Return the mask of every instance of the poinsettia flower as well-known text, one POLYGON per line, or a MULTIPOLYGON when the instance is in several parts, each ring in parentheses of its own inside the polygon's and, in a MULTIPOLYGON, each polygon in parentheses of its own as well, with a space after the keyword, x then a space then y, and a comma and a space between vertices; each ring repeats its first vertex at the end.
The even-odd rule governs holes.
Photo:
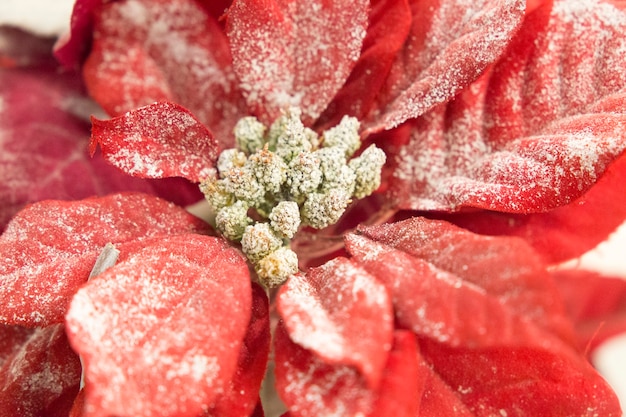
MULTIPOLYGON (((622 415, 617 399, 580 350, 547 264, 582 252, 625 218, 615 195, 624 172, 623 78, 624 6, 619 2, 558 0, 525 2, 520 0, 448 1, 432 2, 381 0, 341 3, 288 1, 78 0, 69 37, 58 45, 57 56, 81 70, 90 93, 113 118, 108 120, 93 119, 92 153, 98 144, 105 159, 132 175, 153 178, 180 176, 197 183, 237 164, 218 153, 235 145, 233 129, 240 117, 252 115, 267 125, 284 112, 301 115, 305 126, 320 134, 350 114, 362 122, 354 152, 364 156, 371 142, 385 149, 388 160, 379 194, 350 208, 353 217, 323 233, 300 233, 293 248, 328 247, 313 255, 321 265, 294 273, 275 295, 274 358, 276 389, 291 416, 344 415, 622 415), (579 232, 571 245, 558 234, 569 229, 549 224, 562 218, 577 226, 576 215, 604 209, 611 215, 590 238, 579 232), (490 234, 516 234, 527 239, 478 235, 449 223, 415 216, 416 212, 439 217, 443 211, 456 223, 490 234), (357 227, 338 248, 342 231, 385 219, 398 210, 394 221, 379 226, 357 227), (505 219, 507 226, 484 226, 490 218, 505 219), (569 47, 571 36, 585 44, 581 50, 569 47), (520 216, 531 220, 516 228, 520 216), (537 236, 545 227, 547 240, 537 236)), ((73 406, 72 415, 255 415, 263 412, 257 397, 270 349, 269 299, 257 283, 255 258, 268 245, 280 245, 295 231, 288 227, 275 239, 258 231, 248 243, 230 244, 178 207, 145 195, 125 194, 68 203, 41 202, 16 215, 0 242, 9 260, 2 270, 1 298, 9 308, 0 320, 10 326, 64 326, 71 346, 82 357, 85 387, 73 406), (109 242, 121 252, 113 267, 87 280, 99 252, 109 242)), ((232 229, 248 223, 247 205, 226 225, 232 229)), ((254 181, 271 183, 274 172, 257 171, 254 181)), ((273 257, 266 268, 283 266, 273 257)), ((268 145, 261 156, 271 161, 268 145)))
MULTIPOLYGON (((239 116, 253 114, 267 124, 288 106, 301 106, 305 123, 319 130, 337 123, 345 113, 362 119, 363 137, 385 148, 388 158, 385 205, 397 209, 456 211, 474 208, 517 214, 504 216, 503 226, 479 229, 484 233, 516 234, 535 241, 535 216, 524 218, 528 213, 546 212, 572 204, 557 216, 575 220, 590 215, 579 203, 624 150, 621 103, 625 82, 620 63, 624 13, 618 4, 599 2, 533 2, 524 15, 523 5, 515 1, 448 2, 435 8, 398 1, 377 1, 371 5, 368 22, 361 17, 341 15, 340 7, 314 22, 304 18, 307 6, 274 5, 270 11, 251 3, 215 6, 210 14, 194 1, 179 0, 176 18, 166 11, 173 4, 136 1, 99 6, 96 2, 77 2, 76 24, 93 21, 95 41, 82 69, 91 95, 113 116, 159 100, 174 101, 185 107, 212 132, 222 148, 233 146, 232 128, 239 116), (333 36, 347 36, 362 30, 362 43, 343 42, 336 51, 333 36), (570 37, 586 43, 594 53, 585 54, 568 47, 570 37), (198 24, 179 28, 177 19, 198 19, 198 24), (328 34, 308 42, 307 32, 328 34), (170 27, 167 35, 148 27, 170 27), (204 71, 195 63, 202 51, 204 71), (225 10, 223 25, 215 19, 225 10), (346 18, 350 24, 328 24, 346 18), (322 62, 333 61, 332 73, 322 62), (491 27, 498 27, 499 36, 492 36, 491 27), (309 56, 329 57, 308 62, 309 56), (172 32, 182 40, 173 44, 172 32), (155 74, 144 83, 145 72, 155 74), (324 88, 308 87, 324 81, 324 88), (603 46, 609 37, 614 47, 603 46), (133 18, 142 10, 142 21, 133 18), (540 123, 530 120, 540 114, 540 123), (557 86, 577 85, 565 90, 557 86)), ((576 248, 564 239, 553 245, 564 230, 537 216, 537 229, 554 238, 540 248, 547 253, 568 245, 554 262, 581 254, 605 238, 624 218, 619 201, 606 199, 595 205, 611 212, 596 235, 581 237, 576 248)), ((57 53, 66 63, 76 62, 77 58, 68 52, 86 43, 78 28, 68 42, 57 47, 57 53)), ((106 158, 120 166, 119 157, 112 155, 109 135, 96 134, 106 158)), ((178 159, 198 159, 197 149, 178 149, 178 159)), ((176 113, 154 109, 162 127, 176 113)), ((126 163, 126 170, 141 176, 155 176, 148 172, 126 163)), ((196 178, 198 171, 163 174, 196 178)), ((149 154, 136 148, 130 162, 149 154)), ((133 132, 116 127, 119 136, 133 136, 133 132)))

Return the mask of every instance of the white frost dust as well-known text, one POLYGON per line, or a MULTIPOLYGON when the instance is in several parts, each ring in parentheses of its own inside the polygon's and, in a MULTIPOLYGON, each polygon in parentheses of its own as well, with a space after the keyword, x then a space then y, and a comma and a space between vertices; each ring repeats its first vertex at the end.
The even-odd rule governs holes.
POLYGON ((121 148, 109 156, 109 160, 116 166, 131 175, 143 174, 144 175, 151 178, 158 178, 163 175, 163 171, 159 169, 156 161, 151 157, 149 155, 141 154, 125 148, 121 148))

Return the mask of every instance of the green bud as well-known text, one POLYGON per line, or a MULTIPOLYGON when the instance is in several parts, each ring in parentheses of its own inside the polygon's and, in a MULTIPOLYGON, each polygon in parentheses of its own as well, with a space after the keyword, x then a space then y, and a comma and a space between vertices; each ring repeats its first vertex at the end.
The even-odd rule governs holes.
POLYGON ((302 209, 302 217, 304 222, 314 228, 321 229, 337 222, 351 201, 349 193, 341 189, 332 189, 325 193, 314 193, 310 195, 304 203, 302 209))
POLYGON ((361 144, 359 132, 359 122, 355 117, 344 116, 339 124, 327 130, 323 134, 323 147, 335 147, 343 150, 346 158, 350 157, 360 148, 361 144))
POLYGON ((265 143, 265 139, 264 136, 267 128, 253 116, 248 117, 245 117, 239 120, 235 126, 234 131, 237 147, 247 155, 250 155, 262 149, 265 143))
POLYGON ((349 165, 356 175, 355 187, 353 195, 357 198, 363 198, 373 193, 381 185, 381 171, 386 159, 385 153, 374 145, 370 145, 360 156, 351 160, 349 165))
POLYGON ((247 226, 252 223, 252 219, 247 215, 248 207, 243 201, 236 201, 233 205, 224 207, 217 212, 216 219, 216 227, 228 240, 237 241, 241 239, 247 226))
POLYGON ((289 278, 289 276, 298 272, 298 261, 297 254, 287 247, 281 247, 260 260, 255 266, 255 270, 261 282, 266 286, 272 288, 280 285, 289 278))
POLYGON ((243 166, 247 160, 246 155, 238 150, 233 148, 224 150, 220 155, 217 162, 217 167, 221 178, 225 178, 230 171, 234 168, 239 168, 243 166))
POLYGON ((285 238, 291 239, 297 231, 300 225, 300 210, 298 204, 293 201, 281 201, 274 207, 269 216, 271 227, 280 235, 285 238))
POLYGON ((283 244, 282 238, 275 233, 267 223, 255 223, 257 224, 247 226, 243 234, 241 241, 243 251, 251 262, 255 263, 276 250, 284 245, 283 244))

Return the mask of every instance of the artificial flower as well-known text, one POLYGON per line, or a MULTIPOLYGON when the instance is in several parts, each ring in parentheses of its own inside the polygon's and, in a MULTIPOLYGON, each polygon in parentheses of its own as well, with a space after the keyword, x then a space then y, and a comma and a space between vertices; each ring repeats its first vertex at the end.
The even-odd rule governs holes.
MULTIPOLYGON (((87 92, 110 115, 93 117, 90 151, 127 173, 142 178, 185 177, 182 194, 201 181, 207 198, 246 160, 272 161, 274 171, 257 170, 238 185, 249 189, 220 194, 233 217, 200 220, 169 200, 181 194, 155 191, 147 181, 88 192, 105 196, 62 202, 82 196, 52 192, 16 199, 9 193, 42 185, 38 176, 18 184, 14 170, 36 164, 21 159, 5 175, 6 200, 16 206, 44 198, 16 213, 0 238, 0 333, 0 411, 12 415, 132 416, 245 416, 281 413, 285 416, 460 416, 622 415, 615 393, 588 362, 586 350, 598 321, 610 316, 612 332, 624 330, 623 289, 617 281, 585 274, 586 288, 616 288, 604 309, 588 309, 571 271, 556 271, 553 265, 591 249, 626 218, 623 190, 626 136, 625 10, 623 2, 596 0, 521 1, 517 0, 452 1, 364 0, 349 3, 319 1, 77 0, 68 35, 56 44, 55 55, 66 67, 79 70, 87 92), (325 153, 340 155, 344 168, 320 171, 305 187, 286 171, 297 154, 306 162, 320 149, 332 149, 334 126, 360 126, 356 141, 325 153), (327 206, 306 204, 354 174, 347 199, 357 196, 338 223, 318 231, 300 227, 327 206), (262 248, 284 245, 298 229, 289 248, 300 257, 300 265, 277 290, 262 287, 259 268, 281 268, 283 260, 262 248), (290 116, 304 139, 283 152, 272 140, 272 130, 290 116), (372 145, 386 152, 380 178, 358 167, 372 145), (261 133, 242 145, 237 122, 252 115, 261 133), (260 398, 262 379, 268 370, 275 394, 282 406, 260 398), (358 174, 370 179, 371 191, 357 192, 358 174), (280 219, 265 205, 284 197, 280 219), (262 225, 245 239, 240 237, 253 223, 262 225)), ((50 126, 82 126, 67 98, 81 96, 82 84, 49 61, 41 49, 29 48, 21 65, 14 50, 2 51, 2 78, 21 80, 56 105, 30 104, 40 112, 56 112, 50 126)), ((22 107, 18 87, 2 87, 4 126, 10 128, 8 144, 16 146, 22 120, 46 120, 22 107)), ((86 178, 108 183, 108 174, 94 168, 86 178)), ((67 155, 50 158, 61 165, 67 155)), ((43 136, 52 144, 63 138, 43 136)))

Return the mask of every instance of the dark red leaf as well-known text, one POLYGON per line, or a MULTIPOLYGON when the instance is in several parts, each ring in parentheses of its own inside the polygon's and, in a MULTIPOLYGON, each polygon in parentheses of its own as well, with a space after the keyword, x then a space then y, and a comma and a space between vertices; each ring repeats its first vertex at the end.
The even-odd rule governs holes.
POLYGON ((38 37, 14 27, 0 25, 0 68, 33 67, 55 67, 56 65, 53 58, 50 53, 53 41, 51 39, 38 37))
POLYGON ((413 218, 402 222, 359 228, 358 233, 345 236, 347 249, 361 265, 383 282, 392 295, 397 320, 417 333, 454 346, 531 345, 535 346, 555 342, 551 340, 551 332, 570 342, 573 336, 555 287, 540 258, 520 239, 502 237, 498 238, 476 235, 445 222, 413 218))
POLYGON ((94 13, 94 40, 91 52, 83 67, 84 77, 90 92, 99 104, 112 116, 161 100, 176 102, 187 108, 203 123, 211 129, 222 147, 232 147, 234 143, 232 131, 236 121, 244 115, 245 104, 239 91, 231 64, 231 57, 226 38, 217 22, 194 0, 141 0, 124 2, 107 2, 94 13))
POLYGON ((271 122, 289 107, 300 107, 305 124, 311 124, 321 113, 347 79, 359 55, 367 24, 367 1, 361 0, 346 2, 278 0, 234 0, 228 11, 226 29, 233 56, 234 67, 251 112, 266 122, 271 122))
POLYGON ((84 413, 85 399, 85 391, 82 387, 75 399, 69 414, 69 417, 83 417, 84 413))
POLYGON ((393 65, 383 93, 379 99, 380 110, 370 118, 368 132, 378 131, 395 127, 407 120, 422 115, 437 105, 449 100, 482 73, 488 65, 496 61, 508 43, 524 15, 525 2, 518 0, 455 0, 431 0, 427 1, 410 1, 413 19, 409 36, 393 65))
POLYGON ((379 390, 373 389, 355 367, 338 364, 332 365, 322 359, 314 353, 301 347, 290 339, 283 322, 279 322, 275 336, 276 364, 276 387, 282 399, 289 408, 289 417, 314 417, 325 415, 355 416, 359 415, 375 417, 388 415, 402 417, 415 416, 416 407, 419 403, 418 393, 421 389, 422 378, 418 374, 417 350, 414 336, 408 332, 396 332, 379 390))
MULTIPOLYGON (((270 331, 268 298, 263 289, 257 284, 253 284, 252 293, 252 316, 239 356, 236 372, 229 385, 228 390, 217 398, 212 408, 201 416, 230 417, 251 416, 258 406, 260 386, 265 374, 270 347, 270 331)), ((263 416, 261 407, 259 416, 263 416)))
POLYGON ((62 323, 44 328, 34 329, 24 338, 21 330, 18 337, 10 337, 15 344, 10 355, 0 362, 0 416, 37 417, 64 417, 68 415, 79 389, 81 370, 80 360, 70 347, 62 323))
POLYGON ((80 117, 91 110, 94 104, 87 100, 76 74, 60 73, 56 65, 46 64, 45 68, 0 70, 0 124, 0 215, 0 230, 3 230, 10 218, 27 204, 46 199, 78 199, 126 190, 160 194, 181 204, 189 204, 201 198, 196 185, 186 184, 187 180, 175 179, 148 181, 130 178, 98 157, 92 160, 88 154, 89 124, 80 117))
POLYGON ((219 154, 219 145, 209 130, 203 125, 186 109, 176 104, 168 102, 159 102, 134 110, 109 120, 99 120, 92 117, 93 126, 90 148, 92 156, 99 144, 106 160, 130 175, 146 178, 183 177, 196 182, 212 175, 215 171, 214 166, 219 154))
POLYGON ((358 61, 343 87, 340 89, 317 122, 325 128, 337 125, 345 114, 362 119, 367 115, 374 104, 375 98, 385 81, 397 52, 401 49, 409 32, 411 21, 411 12, 407 0, 375 0, 371 2, 369 14, 369 24, 358 61))
POLYGON ((224 19, 222 19, 226 11, 232 2, 232 0, 196 0, 198 4, 199 4, 212 16, 219 21, 221 20, 223 22, 224 19))
POLYGON ((566 304, 567 313, 574 323, 579 343, 580 349, 589 352, 612 336, 626 332, 626 279, 613 277, 606 277, 594 272, 582 270, 557 270, 552 273, 560 292, 566 304))
POLYGON ((384 287, 371 275, 362 268, 345 258, 337 258, 319 267, 310 269, 305 275, 293 275, 280 290, 277 299, 277 308, 291 340, 306 349, 310 350, 324 362, 328 364, 347 365, 355 367, 373 388, 378 387, 392 342, 393 323, 390 299, 384 287))
POLYGON ((609 386, 584 359, 565 347, 557 350, 511 346, 500 348, 481 349, 453 348, 421 339, 420 347, 425 358, 453 393, 460 397, 462 401, 477 417, 500 416, 577 416, 590 415, 618 417, 622 415, 618 400, 609 386))
POLYGON ((70 32, 61 37, 54 46, 54 54, 58 61, 66 67, 70 69, 78 69, 82 63, 89 51, 92 38, 94 12, 103 2, 103 0, 76 0, 72 12, 70 27, 70 32))
POLYGON ((161 239, 165 236, 176 234, 208 233, 208 226, 186 212, 181 208, 152 196, 136 194, 120 194, 99 198, 93 198, 75 202, 49 201, 34 204, 20 212, 9 224, 5 232, 0 238, 0 250, 4 260, 0 265, 0 304, 4 305, 0 312, 0 321, 4 323, 39 326, 62 321, 67 306, 74 293, 87 279, 96 259, 106 243, 114 243, 121 250, 124 244, 133 244, 137 246, 150 239, 161 239))
POLYGON ((22 344, 23 345, 27 341, 36 330, 35 329, 12 325, 0 324, 0 367, 2 367, 7 360, 15 354, 22 344))
POLYGON ((81 356, 85 369, 85 408, 92 416, 159 416, 163 415, 196 416, 208 408, 220 393, 227 389, 236 369, 239 354, 250 318, 251 298, 250 278, 245 258, 219 238, 197 235, 167 236, 145 247, 92 280, 73 297, 66 319, 68 333, 72 346, 81 356))
POLYGON ((622 35, 626 30, 626 13, 610 3, 571 2, 563 1, 543 5, 525 19, 521 29, 493 70, 477 81, 446 107, 440 106, 414 122, 412 138, 390 162, 396 167, 391 194, 404 209, 455 211, 467 207, 518 213, 547 211, 574 201, 593 185, 626 147, 626 72, 621 64, 626 58, 626 41, 622 35))

